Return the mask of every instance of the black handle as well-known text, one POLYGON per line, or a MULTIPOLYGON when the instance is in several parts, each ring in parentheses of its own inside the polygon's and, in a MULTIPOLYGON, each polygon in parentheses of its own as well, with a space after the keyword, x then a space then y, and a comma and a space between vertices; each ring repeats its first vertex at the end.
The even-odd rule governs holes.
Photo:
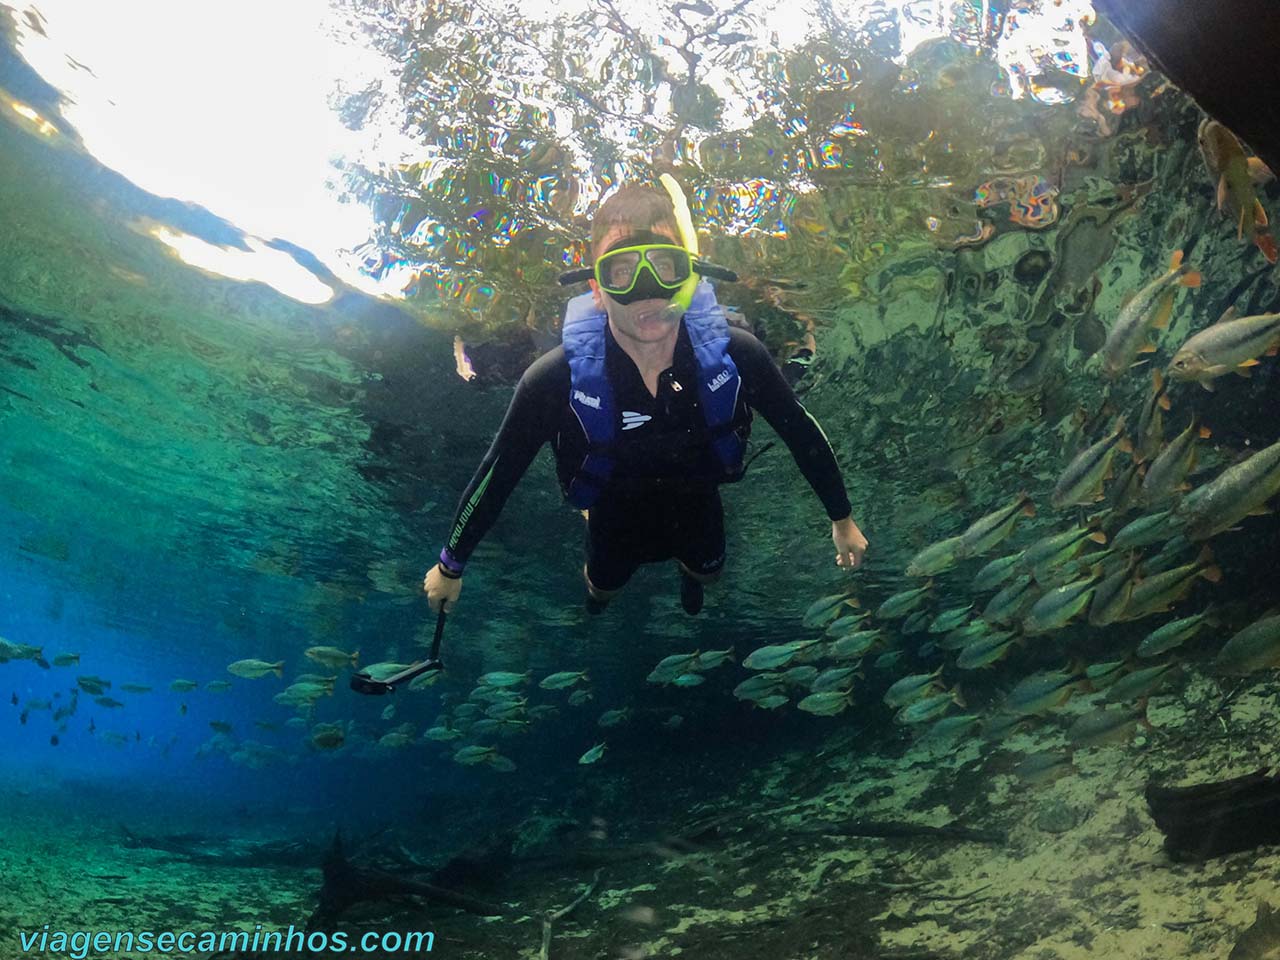
POLYGON ((408 682, 429 671, 442 671, 444 666, 439 656, 446 615, 442 601, 435 629, 430 654, 427 660, 411 665, 404 670, 383 680, 376 680, 367 673, 357 673, 352 675, 349 686, 352 690, 366 695, 377 696, 393 693, 396 686, 408 682))

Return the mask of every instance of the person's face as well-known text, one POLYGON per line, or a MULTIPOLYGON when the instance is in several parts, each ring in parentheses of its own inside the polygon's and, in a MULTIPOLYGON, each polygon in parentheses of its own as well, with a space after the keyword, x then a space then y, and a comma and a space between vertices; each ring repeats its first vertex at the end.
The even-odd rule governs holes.
MULTIPOLYGON (((592 279, 590 283, 596 307, 605 310, 616 331, 625 336, 637 341, 650 342, 660 341, 669 336, 673 328, 679 324, 680 314, 667 309, 670 303, 669 299, 649 299, 620 304, 599 287, 592 279)), ((610 228, 596 249, 601 252, 607 251, 619 241, 636 233, 636 228, 623 224, 617 224, 610 228)), ((668 226, 656 225, 649 230, 671 244, 680 245, 680 241, 668 226)))

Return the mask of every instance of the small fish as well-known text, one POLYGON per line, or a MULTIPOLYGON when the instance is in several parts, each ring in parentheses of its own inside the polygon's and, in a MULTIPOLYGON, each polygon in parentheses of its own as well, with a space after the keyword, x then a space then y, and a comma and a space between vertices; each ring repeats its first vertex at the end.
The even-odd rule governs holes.
POLYGON ((456 762, 463 765, 474 765, 485 761, 497 752, 496 748, 489 746, 469 745, 461 748, 453 754, 452 759, 456 762))
POLYGON ((1122 415, 1107 436, 1078 453, 1068 465, 1060 476, 1050 498, 1053 506, 1058 509, 1074 505, 1087 505, 1104 499, 1103 491, 1104 481, 1112 475, 1112 463, 1118 451, 1133 452, 1133 447, 1125 432, 1125 421, 1122 415))
POLYGON ((151 692, 152 688, 146 685, 133 683, 125 683, 120 685, 121 691, 133 694, 142 694, 151 692))
POLYGON ((991 635, 991 626, 986 620, 978 619, 970 622, 949 632, 937 644, 938 650, 953 651, 962 649, 977 639, 991 635))
POLYGON ((961 536, 957 535, 927 546, 916 554, 909 563, 905 571, 907 576, 932 576, 946 571, 955 565, 958 559, 957 552, 961 544, 961 536))
POLYGON ((954 705, 966 706, 957 691, 943 692, 914 701, 902 707, 895 715, 895 721, 904 725, 911 725, 931 722, 940 718, 954 705))
POLYGON ((813 693, 824 692, 841 689, 851 682, 857 671, 857 667, 834 667, 825 670, 815 676, 809 685, 809 691, 813 693))
POLYGON ((847 660, 858 659, 865 655, 883 638, 880 630, 861 630, 831 641, 824 646, 822 651, 823 656, 838 660, 847 660))
POLYGON ((311 731, 310 742, 315 748, 323 750, 333 750, 342 746, 345 741, 345 731, 340 723, 325 723, 314 726, 311 731))
POLYGON ((1006 538, 1012 531, 1020 517, 1035 517, 1035 507, 1026 491, 1019 493, 1010 504, 977 520, 961 534, 961 542, 956 554, 961 558, 980 556, 991 550, 1006 538))
POLYGON ((1122 616, 1131 599, 1134 585, 1133 575, 1138 563, 1138 555, 1132 554, 1125 563, 1106 576, 1094 590, 1089 606, 1088 623, 1092 626, 1104 626, 1118 621, 1122 616))
POLYGON ((1227 309, 1215 324, 1189 338, 1176 353, 1168 367, 1168 375, 1174 380, 1199 382, 1210 393, 1215 389, 1213 380, 1232 371, 1247 376, 1262 356, 1274 354, 1280 343, 1280 313, 1262 314, 1238 318, 1233 305, 1227 309))
POLYGON ((677 654, 666 657, 657 664, 646 678, 648 682, 660 684, 670 684, 680 675, 687 672, 698 656, 700 651, 689 654, 677 654))
POLYGON ((1184 479, 1195 466, 1197 440, 1206 439, 1211 435, 1209 429, 1200 424, 1197 416, 1193 416, 1188 427, 1166 446, 1152 462, 1146 473, 1142 488, 1143 501, 1148 504, 1156 504, 1173 497, 1189 488, 1184 479))
POLYGON ((519 673, 507 671, 496 671, 487 673, 480 677, 480 684, 491 687, 500 688, 509 688, 522 685, 528 682, 531 676, 531 672, 519 673))
POLYGON ((1094 591, 1101 569, 1097 567, 1091 575, 1055 588, 1047 592, 1032 605, 1022 623, 1024 634, 1039 634, 1049 632, 1065 625, 1085 610, 1094 591))
POLYGON ((696 673, 687 673, 681 675, 672 681, 672 685, 683 688, 688 688, 700 685, 705 682, 705 678, 702 674, 696 673))
POLYGON ((867 620, 871 615, 870 611, 865 611, 854 615, 841 617, 829 624, 824 631, 824 635, 831 638, 841 638, 865 629, 867 620))
POLYGON ((1177 666, 1174 660, 1165 663, 1132 671, 1119 678, 1106 689, 1105 697, 1112 702, 1127 702, 1146 697, 1157 691, 1169 677, 1171 672, 1177 666))
POLYGON ((1136 651, 1137 657, 1150 658, 1180 646, 1193 638, 1205 625, 1217 625, 1217 615, 1215 609, 1211 606, 1201 613, 1175 620, 1152 631, 1141 641, 1136 651))
POLYGON ((934 741, 951 739, 971 731, 982 721, 982 717, 975 713, 940 717, 925 733, 923 739, 934 741))
POLYGON ((1077 718, 1068 729, 1066 736, 1074 748, 1084 748, 1125 741, 1129 739, 1139 723, 1145 723, 1145 717, 1142 710, 1134 711, 1119 707, 1108 707, 1095 709, 1077 718))
POLYGON ((1085 672, 1087 682, 1095 690, 1102 690, 1109 686, 1121 677, 1128 665, 1125 660, 1119 660, 1087 665, 1085 672))
POLYGON ((1175 509, 1175 515, 1185 523, 1188 535, 1197 540, 1203 540, 1232 527, 1246 516, 1263 511, 1265 503, 1280 490, 1280 441, 1253 454, 1247 459, 1223 470, 1216 478, 1187 494, 1175 509))
POLYGON ((1202 275, 1189 269, 1182 261, 1182 250, 1177 250, 1171 258, 1169 268, 1166 272, 1141 289, 1121 311, 1113 325, 1101 351, 1104 373, 1110 379, 1117 379, 1129 369, 1138 353, 1154 351, 1155 347, 1147 341, 1152 328, 1162 329, 1168 325, 1177 286, 1199 287, 1202 275))
POLYGON ((774 693, 782 684, 782 674, 770 672, 764 672, 744 680, 735 687, 733 693, 737 699, 748 700, 755 700, 774 693))
POLYGON ((833 716, 838 714, 848 707, 852 702, 852 693, 848 690, 833 690, 810 694, 797 702, 797 709, 817 716, 833 716))
POLYGON ((1025 716, 1043 713, 1058 707, 1068 700, 1081 680, 1081 673, 1075 670, 1065 671, 1047 671, 1031 674, 1016 685, 1005 698, 1001 708, 1003 712, 1025 716))
POLYGON ((434 726, 427 729, 424 734, 424 738, 434 741, 441 742, 446 742, 457 739, 463 736, 463 732, 457 729, 445 726, 434 726))
POLYGON ((1241 677, 1280 665, 1280 614, 1264 617, 1236 633, 1220 650, 1213 663, 1213 670, 1220 675, 1241 677))
POLYGON ((103 694, 104 690, 111 688, 111 682, 95 676, 89 675, 77 677, 77 686, 85 692, 94 695, 99 695, 103 694))
POLYGON ((1033 785, 1044 785, 1076 772, 1069 753, 1058 751, 1048 751, 1031 755, 1015 765, 1012 772, 1024 782, 1033 785))
POLYGON ((1216 182, 1216 201, 1218 210, 1227 209, 1237 226, 1239 240, 1247 235, 1263 254, 1269 263, 1277 263, 1277 247, 1267 229, 1269 220, 1254 188, 1270 173, 1260 159, 1247 157, 1234 133, 1220 123, 1206 117, 1199 126, 1197 137, 1201 152, 1211 176, 1216 182))
POLYGON ((229 734, 232 732, 232 726, 230 722, 224 721, 215 721, 209 721, 209 726, 218 733, 229 734))
POLYGON ((813 602, 802 617, 802 624, 806 627, 814 628, 825 625, 829 621, 837 617, 845 604, 857 606, 857 601, 847 592, 822 597, 813 602))
POLYGON ((928 630, 929 634, 945 634, 963 625, 968 619, 974 605, 971 603, 962 607, 957 607, 942 611, 937 616, 931 623, 928 630))
POLYGON ((95 697, 94 702, 105 708, 121 708, 125 704, 110 697, 103 696, 101 697, 95 697))
POLYGON ((607 728, 617 726, 629 718, 630 714, 630 710, 626 709, 613 709, 602 713, 597 722, 598 726, 607 728))
POLYGON ((1026 717, 1001 711, 989 716, 983 725, 982 734, 983 741, 996 742, 1003 740, 1019 727, 1027 722, 1026 717))
POLYGON ((602 742, 587 750, 579 759, 578 764, 585 765, 593 764, 600 760, 604 754, 606 747, 606 743, 602 742))
POLYGON ((588 675, 586 671, 561 671, 547 676, 539 682, 539 687, 544 690, 556 690, 569 688, 580 682, 588 682, 588 675))
POLYGON ((1163 413, 1168 411, 1171 405, 1163 375, 1158 369, 1153 374, 1153 389, 1144 402, 1136 430, 1135 456, 1140 460, 1150 460, 1157 454, 1163 443, 1163 413))
POLYGON ((65 653, 55 656, 52 662, 54 666, 62 667, 69 666, 73 664, 79 664, 80 660, 80 653, 65 653))
POLYGON ((395 714, 395 704, 388 704, 381 713, 380 718, 385 721, 393 718, 395 714))
POLYGON ((926 609, 919 609, 907 617, 900 627, 900 632, 904 635, 908 635, 923 632, 926 628, 931 618, 930 612, 926 609))
POLYGON ((974 578, 971 587, 975 592, 983 592, 996 589, 1006 582, 1014 573, 1016 567, 1020 562, 1022 554, 1018 552, 991 561, 978 571, 974 578))
POLYGON ((714 669, 726 663, 732 663, 735 648, 731 647, 721 650, 713 650, 700 652, 694 659, 691 670, 696 672, 714 669))
POLYGON ((577 689, 567 699, 568 705, 576 707, 584 704, 593 698, 593 694, 588 689, 577 689))
POLYGON ((771 694, 751 701, 758 708, 772 710, 779 708, 789 702, 789 697, 783 694, 771 694))
POLYGON ((183 702, 180 706, 179 711, 181 715, 185 715, 188 711, 187 704, 183 702))
POLYGON ((221 693, 230 691, 233 688, 231 682, 223 680, 214 680, 206 683, 205 690, 209 692, 221 693))
POLYGON ((806 687, 814 681, 820 672, 816 667, 809 665, 803 665, 789 668, 782 673, 782 680, 785 685, 806 687))
POLYGON ((331 670, 339 670, 348 666, 354 669, 358 663, 360 651, 358 650, 349 654, 339 648, 332 646, 313 646, 304 651, 304 655, 309 659, 331 670))
POLYGON ((1222 578, 1222 571, 1214 564, 1212 550, 1206 545, 1194 562, 1138 580, 1134 585, 1130 599, 1120 619, 1126 621, 1140 619, 1150 614, 1167 610, 1187 595, 1198 577, 1217 584, 1222 578))
POLYGON ((59 738, 57 734, 53 734, 50 738, 50 745, 55 746, 59 745, 59 738))
POLYGON ((684 721, 684 716, 677 714, 673 714, 660 723, 662 727, 669 730, 675 730, 681 727, 684 721))
POLYGON ((884 703, 891 708, 899 708, 918 699, 935 690, 940 688, 940 684, 936 681, 942 670, 941 666, 932 672, 912 675, 902 678, 891 685, 882 698, 884 703))
POLYGON ((1112 541, 1113 548, 1120 551, 1130 551, 1167 539, 1174 535, 1182 524, 1167 510, 1136 518, 1118 531, 1112 541))
POLYGON ((880 654, 873 663, 873 668, 877 670, 883 670, 887 671, 894 670, 900 665, 905 655, 905 651, 900 649, 886 651, 880 654))
POLYGON ((1017 568, 1017 572, 1035 572, 1053 568, 1074 558, 1083 548, 1087 540, 1102 544, 1107 542, 1107 536, 1090 523, 1045 537, 1035 542, 1023 551, 1017 568))
POLYGON ((982 612, 982 619, 987 623, 998 626, 1009 625, 1020 619, 1041 594, 1031 574, 1022 574, 992 597, 982 612))
POLYGON ((816 638, 808 641, 793 641, 785 644, 764 646, 754 651, 744 660, 742 665, 750 670, 774 670, 786 665, 802 651, 815 645, 821 641, 816 638))
POLYGON ((13 692, 11 699, 11 704, 15 706, 19 705, 19 698, 17 693, 13 692))
POLYGON ((933 586, 932 580, 920 587, 905 590, 891 596, 883 602, 876 611, 875 616, 879 619, 895 619, 900 618, 915 610, 923 603, 933 586))
POLYGON ((234 675, 247 679, 255 679, 260 678, 270 673, 274 673, 278 678, 282 678, 284 661, 272 663, 257 659, 243 659, 228 665, 227 670, 234 675))
POLYGON ((1005 656, 1016 637, 1012 631, 1000 631, 975 639, 962 649, 957 659, 957 666, 962 669, 977 669, 993 665, 1005 656))

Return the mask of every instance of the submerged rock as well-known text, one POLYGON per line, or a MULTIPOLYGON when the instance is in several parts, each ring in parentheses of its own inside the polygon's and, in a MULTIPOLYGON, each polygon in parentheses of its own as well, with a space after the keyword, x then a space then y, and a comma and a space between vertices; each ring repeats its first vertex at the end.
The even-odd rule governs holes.
POLYGON ((1228 960, 1275 960, 1280 957, 1280 913, 1264 902, 1259 902, 1254 923, 1244 931, 1230 953, 1228 960))

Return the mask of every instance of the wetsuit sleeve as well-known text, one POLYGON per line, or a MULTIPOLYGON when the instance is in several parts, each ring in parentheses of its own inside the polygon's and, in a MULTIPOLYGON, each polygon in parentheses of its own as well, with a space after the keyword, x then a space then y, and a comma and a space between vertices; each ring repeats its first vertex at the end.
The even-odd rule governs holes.
POLYGON ((822 502, 828 516, 833 522, 850 516, 851 508, 841 473, 832 448, 820 426, 802 405, 763 344, 750 333, 739 329, 730 329, 730 354, 739 370, 747 403, 760 412, 787 445, 800 470, 822 502))
POLYGON ((562 410, 568 399, 569 370, 563 347, 557 347, 531 364, 518 383, 498 433, 460 500, 450 532, 440 558, 442 564, 458 575, 474 549, 496 520, 510 494, 543 444, 554 437, 562 410))

